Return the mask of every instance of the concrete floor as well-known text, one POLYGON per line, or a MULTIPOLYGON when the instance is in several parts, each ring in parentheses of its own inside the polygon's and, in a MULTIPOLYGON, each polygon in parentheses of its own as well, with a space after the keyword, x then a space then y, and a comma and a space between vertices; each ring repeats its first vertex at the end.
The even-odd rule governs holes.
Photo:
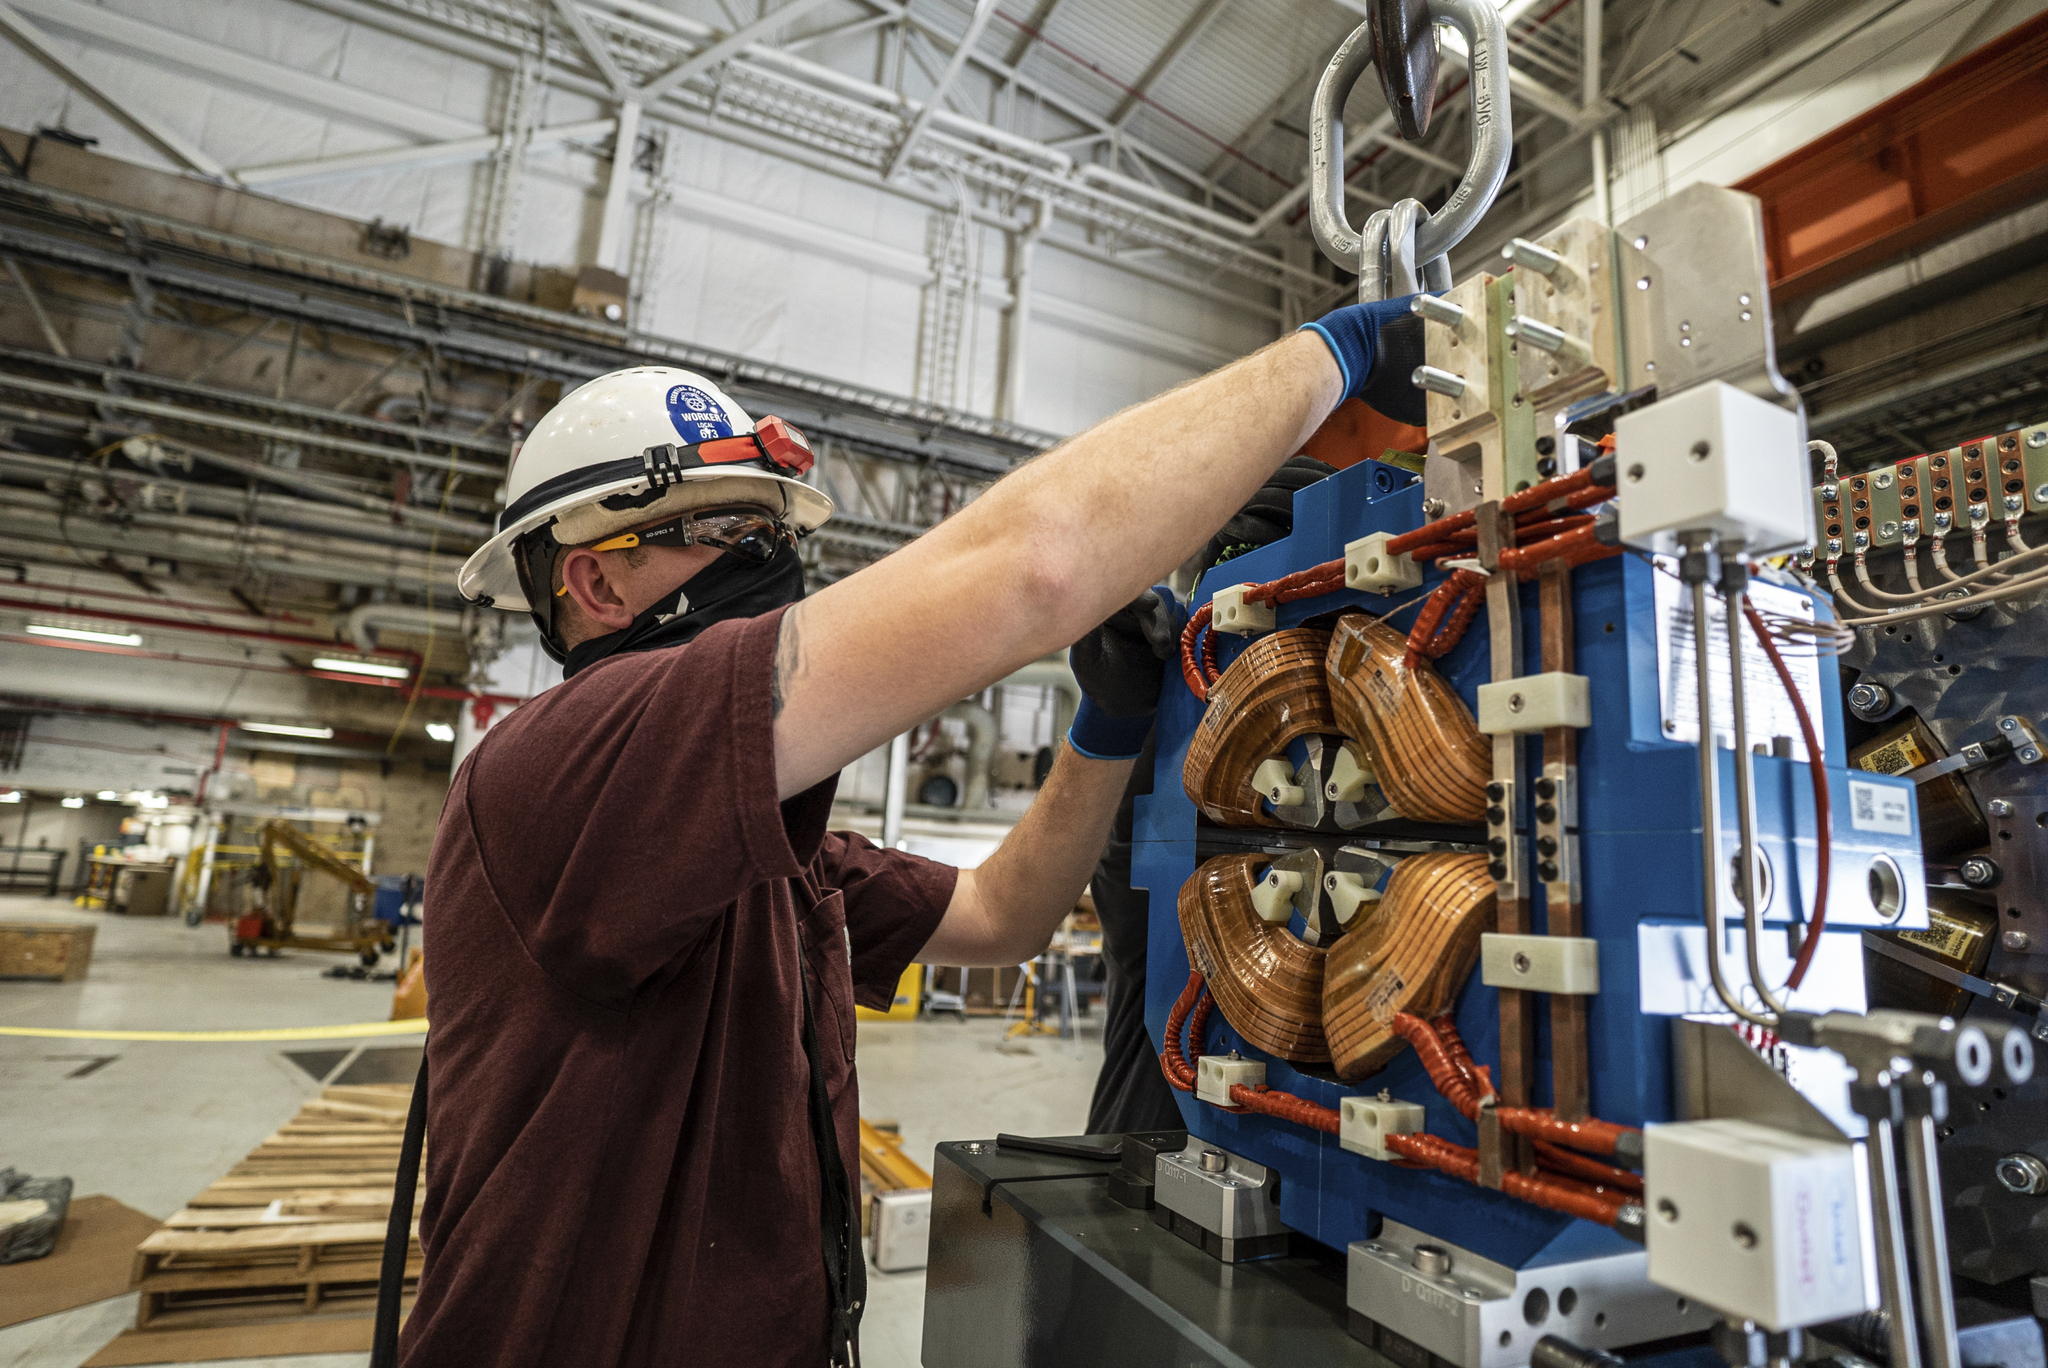
MULTIPOLYGON (((80 1196, 102 1192, 161 1219, 226 1171, 319 1090, 320 1082, 285 1055, 323 1045, 92 1042, 0 1037, 0 1165, 39 1175, 70 1175, 80 1196)), ((0 981, 0 1025, 137 1029, 239 1029, 373 1021, 389 1015, 391 986, 323 978, 339 956, 304 954, 255 960, 230 958, 224 928, 76 911, 62 900, 0 894, 0 921, 88 921, 98 927, 90 975, 75 984, 0 981)), ((998 1131, 1061 1135, 1081 1130, 1100 1055, 1100 1038, 1085 1021, 1080 1037, 1007 1042, 999 1020, 862 1023, 858 1045, 863 1115, 900 1124, 908 1153, 928 1168, 939 1140, 991 1137, 998 1131)), ((0 1330, 0 1368, 74 1368, 133 1321, 135 1297, 127 1296, 0 1330)), ((870 1368, 914 1368, 920 1358, 924 1273, 872 1274, 862 1348, 870 1368)), ((363 1368, 368 1355, 321 1355, 232 1361, 232 1368, 363 1368)), ((402 1039, 369 1041, 371 1049, 411 1043, 402 1039)))

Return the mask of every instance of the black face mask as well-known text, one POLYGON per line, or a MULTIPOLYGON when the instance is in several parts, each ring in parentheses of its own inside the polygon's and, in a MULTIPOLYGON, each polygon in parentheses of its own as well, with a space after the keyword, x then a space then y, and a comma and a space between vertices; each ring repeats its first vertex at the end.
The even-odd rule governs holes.
POLYGON ((664 596, 637 616, 627 628, 580 642, 563 659, 565 679, 609 656, 662 649, 684 644, 717 622, 757 616, 804 598, 805 587, 801 560, 795 546, 782 545, 767 563, 753 563, 726 552, 673 593, 664 596))

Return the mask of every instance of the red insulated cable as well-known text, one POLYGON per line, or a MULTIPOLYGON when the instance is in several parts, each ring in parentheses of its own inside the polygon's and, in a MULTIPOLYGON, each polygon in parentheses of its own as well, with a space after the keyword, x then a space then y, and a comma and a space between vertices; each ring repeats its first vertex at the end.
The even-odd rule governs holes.
POLYGON ((1331 592, 1343 586, 1346 562, 1340 558, 1316 565, 1270 582, 1248 586, 1245 595, 1247 602, 1283 603, 1331 592))
POLYGON ((1473 1059, 1459 1032, 1451 1015, 1447 1012, 1428 1022, 1441 1043, 1448 1058, 1469 1087, 1482 1099, 1493 1094, 1490 1078, 1486 1077, 1473 1059))
POLYGON ((1815 954, 1825 925, 1830 873, 1831 841, 1831 806, 1824 754, 1804 699, 1754 604, 1745 599, 1745 616, 1762 645, 1796 713, 1808 755, 1817 823, 1815 907, 1787 981, 1787 991, 1799 988, 1815 954))
POLYGON ((1188 1023, 1186 1056, 1191 1072, 1197 1068, 1202 1054, 1202 1044, 1205 1038, 1208 1022, 1215 1005, 1215 1000, 1205 987, 1188 1023))
POLYGON ((1194 1091, 1194 1069, 1187 1063, 1181 1042, 1181 1027, 1206 987, 1204 977, 1199 971, 1192 971, 1188 983, 1169 1012, 1160 1059, 1163 1076, 1177 1091, 1190 1092, 1194 1091))
MULTIPOLYGON (((1502 1192, 1533 1204, 1612 1227, 1625 1201, 1597 1195, 1577 1185, 1549 1175, 1525 1175, 1511 1170, 1503 1176, 1502 1192)), ((1477 1152, 1430 1135, 1389 1135, 1384 1138, 1388 1148, 1458 1178, 1477 1184, 1480 1175, 1477 1152)))
POLYGON ((1644 1190, 1642 1175, 1606 1164, 1543 1140, 1534 1140, 1533 1147, 1540 1163, 1563 1174, 1639 1196, 1644 1190))
MULTIPOLYGON (((1199 700, 1207 702, 1208 680, 1198 663, 1197 642, 1213 618, 1212 604, 1204 604, 1193 613, 1183 631, 1181 639, 1181 662, 1184 681, 1199 700)), ((1213 659, 1213 643, 1208 652, 1213 659)))
POLYGON ((1610 1155, 1616 1153, 1617 1143, 1623 1136, 1641 1133, 1634 1128, 1621 1126, 1592 1118, 1575 1122, 1560 1120, 1549 1109, 1501 1107, 1497 1112, 1502 1129, 1555 1143, 1590 1154, 1610 1155))
POLYGON ((1332 1134, 1341 1133, 1341 1113, 1290 1094, 1260 1086, 1232 1085, 1229 1090, 1231 1100, 1241 1107, 1332 1134))
POLYGON ((1207 695, 1207 686, 1214 684, 1220 676, 1220 670, 1217 663, 1218 637, 1212 626, 1203 639, 1201 654, 1201 668, 1205 684, 1204 695, 1205 700, 1207 695))
POLYGON ((1468 1085, 1437 1034, 1424 1020, 1410 1013, 1397 1012, 1387 1022, 1389 1030, 1407 1040, 1415 1049, 1418 1057, 1439 1092, 1466 1118, 1476 1120, 1482 1101, 1481 1095, 1468 1085))

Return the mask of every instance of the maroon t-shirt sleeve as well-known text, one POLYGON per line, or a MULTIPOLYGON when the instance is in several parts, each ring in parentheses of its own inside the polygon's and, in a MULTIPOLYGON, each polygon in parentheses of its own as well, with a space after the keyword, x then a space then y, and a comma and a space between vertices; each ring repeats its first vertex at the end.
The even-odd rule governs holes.
POLYGON ((570 991, 597 1003, 622 1009, 639 986, 688 947, 737 899, 763 881, 798 877, 816 855, 830 801, 829 782, 781 805, 776 797, 771 679, 781 609, 761 617, 716 624, 686 646, 607 659, 511 714, 471 757, 467 801, 484 871, 505 909, 538 909, 516 916, 514 929, 537 964, 570 991))
POLYGON ((822 885, 839 891, 844 899, 856 1003, 879 1011, 890 1008, 899 978, 937 928, 952 897, 959 870, 914 854, 877 847, 859 834, 828 831, 820 845, 815 868, 822 885))

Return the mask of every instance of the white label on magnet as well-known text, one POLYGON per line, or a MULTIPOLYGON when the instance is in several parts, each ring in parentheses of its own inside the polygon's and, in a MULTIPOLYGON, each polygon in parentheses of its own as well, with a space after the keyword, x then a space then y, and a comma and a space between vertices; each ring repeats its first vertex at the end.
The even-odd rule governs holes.
POLYGON ((1913 834, 1912 791, 1865 781, 1851 779, 1848 783, 1852 825, 1856 830, 1909 836, 1913 834))

